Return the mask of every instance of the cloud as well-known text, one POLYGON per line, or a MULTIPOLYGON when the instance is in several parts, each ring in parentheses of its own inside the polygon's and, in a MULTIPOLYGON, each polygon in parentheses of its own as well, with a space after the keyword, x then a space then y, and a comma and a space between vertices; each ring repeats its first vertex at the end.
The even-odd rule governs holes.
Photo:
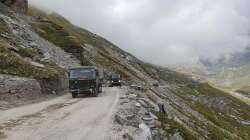
POLYGON ((247 0, 219 0, 215 1, 207 0, 163 0, 107 0, 103 1, 99 0, 50 0, 30 0, 30 3, 40 7, 52 10, 61 14, 75 24, 99 34, 112 41, 124 49, 134 54, 138 57, 152 63, 164 65, 184 64, 196 61, 200 56, 205 57, 215 58, 222 54, 227 54, 243 48, 249 43, 249 37, 245 36, 248 34, 250 26, 250 2, 247 0))

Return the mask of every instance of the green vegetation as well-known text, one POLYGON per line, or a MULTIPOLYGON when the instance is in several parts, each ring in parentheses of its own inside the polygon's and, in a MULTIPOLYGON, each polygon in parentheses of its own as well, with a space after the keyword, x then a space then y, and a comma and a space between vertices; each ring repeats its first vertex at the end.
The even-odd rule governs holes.
MULTIPOLYGON (((231 140, 236 139, 232 136, 218 128, 219 127, 222 128, 246 140, 250 139, 250 135, 249 134, 250 130, 250 126, 245 126, 239 122, 242 120, 249 120, 250 116, 250 106, 241 101, 225 92, 224 92, 213 87, 206 83, 201 83, 194 81, 190 78, 182 74, 175 72, 169 70, 165 68, 157 67, 157 68, 150 64, 141 64, 141 66, 147 74, 159 80, 162 79, 168 83, 168 84, 172 84, 177 86, 178 88, 174 90, 169 89, 178 96, 182 98, 186 104, 203 115, 209 120, 214 123, 218 127, 212 125, 208 125, 206 129, 210 132, 209 139, 227 139, 231 140), (220 102, 224 102, 225 106, 220 106, 220 104, 217 104, 218 100, 220 102), (237 116, 234 118, 230 115, 237 116)), ((199 120, 193 121, 197 126, 204 127, 205 124, 199 124, 199 120)), ((184 134, 189 135, 189 132, 183 131, 184 134)), ((195 120, 194 116, 192 119, 190 120, 195 120)), ((170 123, 166 121, 167 124, 170 123)), ((175 108, 178 110, 178 107, 175 108)))
POLYGON ((8 74, 21 76, 30 77, 38 79, 51 79, 58 78, 61 74, 63 71, 57 68, 53 67, 49 67, 43 68, 34 66, 24 60, 18 56, 13 52, 7 49, 7 45, 6 42, 2 42, 1 40, 0 45, 0 63, 1 67, 0 72, 2 74, 8 74))
POLYGON ((237 92, 248 94, 250 95, 250 86, 245 86, 237 90, 237 92))
MULTIPOLYGON (((108 41, 101 37, 88 31, 78 27, 72 24, 62 17, 61 16, 54 13, 52 14, 47 14, 33 7, 29 7, 29 15, 37 18, 33 21, 32 25, 34 29, 35 30, 43 37, 52 42, 58 46, 62 47, 67 52, 73 50, 71 49, 76 49, 76 50, 81 48, 81 44, 90 44, 94 46, 96 46, 104 52, 107 53, 107 52, 104 47, 110 47, 118 49, 117 47, 108 41)), ((83 50, 79 50, 77 51, 81 51, 83 50)))
POLYGON ((78 27, 72 24, 65 19, 59 15, 55 14, 47 14, 31 6, 28 13, 33 19, 30 24, 31 24, 33 28, 40 36, 44 38, 65 50, 67 52, 74 54, 81 61, 82 65, 101 65, 117 73, 121 74, 124 78, 128 79, 132 76, 141 79, 134 71, 126 66, 126 64, 121 63, 120 60, 110 54, 111 50, 124 55, 128 54, 117 47, 105 39, 99 36, 88 31, 78 27), (94 47, 93 53, 88 53, 88 51, 84 50, 82 46, 85 44, 88 44, 94 47))
POLYGON ((6 23, 3 19, 0 18, 0 34, 3 33, 8 33, 9 31, 9 29, 6 23))
POLYGON ((155 94, 153 94, 150 90, 145 93, 145 94, 152 102, 157 103, 157 98, 155 94))
POLYGON ((194 135, 188 130, 183 126, 174 120, 168 118, 166 114, 158 113, 157 115, 162 124, 161 126, 162 128, 165 132, 165 137, 168 138, 170 137, 170 133, 172 135, 179 132, 180 134, 183 138, 183 139, 188 140, 198 140, 198 137, 194 135))
POLYGON ((169 83, 170 84, 185 84, 186 82, 190 82, 190 79, 189 79, 183 74, 173 71, 169 70, 169 69, 157 66, 151 65, 153 64, 145 63, 142 62, 138 64, 140 65, 140 66, 143 70, 144 71, 151 77, 158 80, 163 80, 169 83))
MULTIPOLYGON (((174 92, 179 96, 184 99, 186 103, 192 107, 192 108, 205 116, 205 117, 216 125, 226 130, 239 136, 244 139, 249 139, 250 137, 248 132, 250 132, 250 128, 241 124, 240 123, 239 121, 234 118, 232 118, 229 114, 236 115, 234 111, 235 109, 238 112, 237 117, 244 120, 248 120, 250 117, 250 109, 248 105, 237 99, 231 96, 227 93, 225 93, 219 90, 214 88, 207 84, 193 83, 188 82, 190 83, 186 86, 182 86, 178 91, 174 92), (213 99, 219 99, 226 104, 226 107, 221 107, 218 105, 208 106, 205 102, 204 104, 203 100, 210 101, 210 104, 213 104, 213 99), (195 101, 191 99, 192 96, 196 96, 199 100, 195 101)), ((229 139, 234 139, 226 133, 225 133, 218 129, 213 126, 209 127, 208 128, 208 129, 213 137, 220 139, 226 138, 229 139)))
POLYGON ((21 56, 25 57, 34 58, 35 56, 39 56, 38 50, 33 48, 19 48, 18 52, 21 56))
POLYGON ((64 31, 63 27, 60 26, 51 22, 46 22, 48 23, 33 23, 33 27, 36 27, 33 29, 37 29, 37 32, 43 37, 48 40, 52 42, 56 45, 61 47, 66 50, 69 48, 67 47, 79 47, 80 49, 79 43, 76 38, 74 38, 71 36, 65 31, 64 31))

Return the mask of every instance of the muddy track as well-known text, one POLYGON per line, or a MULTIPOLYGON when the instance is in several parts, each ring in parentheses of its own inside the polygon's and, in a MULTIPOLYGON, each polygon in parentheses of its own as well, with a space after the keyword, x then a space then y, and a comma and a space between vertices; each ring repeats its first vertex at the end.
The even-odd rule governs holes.
POLYGON ((81 139, 88 140, 98 140, 104 138, 112 124, 112 118, 119 100, 119 95, 122 90, 118 88, 105 88, 103 93, 97 98, 91 97, 83 97, 72 99, 70 94, 51 100, 36 104, 29 105, 25 106, 4 111, 0 111, 0 139, 3 140, 68 140, 72 139, 76 140, 81 139))

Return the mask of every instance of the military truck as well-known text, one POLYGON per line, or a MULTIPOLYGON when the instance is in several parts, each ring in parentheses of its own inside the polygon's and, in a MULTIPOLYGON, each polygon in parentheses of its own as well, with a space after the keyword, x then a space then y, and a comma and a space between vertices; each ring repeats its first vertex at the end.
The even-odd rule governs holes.
POLYGON ((81 67, 69 69, 69 88, 73 98, 75 98, 80 94, 88 94, 97 97, 100 92, 101 94, 102 90, 102 79, 100 76, 98 69, 96 67, 88 66, 84 66, 86 67, 81 67))
POLYGON ((110 87, 117 86, 122 86, 121 77, 120 75, 116 74, 112 74, 110 77, 109 82, 110 80, 110 86, 109 84, 110 87))

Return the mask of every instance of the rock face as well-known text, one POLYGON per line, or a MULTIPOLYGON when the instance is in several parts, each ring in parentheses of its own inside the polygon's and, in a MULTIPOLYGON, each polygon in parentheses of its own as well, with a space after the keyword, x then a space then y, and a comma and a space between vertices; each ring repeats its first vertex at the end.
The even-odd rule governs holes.
MULTIPOLYGON (((16 16, 16 13, 11 10, 6 5, 12 7, 20 5, 21 11, 23 13, 25 13, 25 5, 24 5, 27 1, 22 0, 13 2, 6 0, 0 0, 0 19, 5 26, 1 26, 8 28, 10 31, 3 34, 0 33, 0 39, 5 38, 5 43, 4 43, 0 42, 0 45, 6 43, 10 45, 2 45, 18 57, 18 61, 26 62, 27 66, 32 66, 30 75, 26 75, 18 73, 13 74, 17 76, 11 76, 12 73, 0 73, 0 109, 6 109, 30 103, 38 101, 42 101, 43 99, 53 97, 64 93, 68 91, 69 84, 68 83, 68 75, 65 70, 69 68, 79 66, 80 62, 73 56, 69 53, 64 52, 63 50, 52 43, 41 37, 31 30, 30 29, 28 24, 24 20, 19 17, 23 16, 16 16), (22 49, 27 50, 33 50, 32 53, 36 53, 34 57, 22 56, 18 47, 22 47, 22 49), (34 76, 35 71, 39 69, 43 69, 48 72, 43 77, 39 77, 40 74, 35 74, 39 76, 34 76), (10 18, 9 16, 16 17, 18 20, 10 18), (14 44, 20 44, 18 45, 12 45, 14 44)), ((22 64, 18 64, 18 68, 19 66, 22 64)), ((2 70, 2 64, 0 70, 2 70)), ((6 54, 10 54, 6 52, 6 54)))
POLYGON ((13 106, 21 104, 25 104, 26 102, 30 100, 35 99, 41 96, 41 87, 38 81, 34 79, 30 78, 13 76, 7 75, 1 75, 0 73, 0 110, 6 108, 10 107, 8 106, 13 106))
POLYGON ((63 74, 59 77, 54 79, 50 79, 38 80, 40 84, 42 93, 51 94, 58 94, 63 93, 67 91, 68 91, 69 84, 67 74, 65 74, 67 73, 63 74))
POLYGON ((29 78, 20 77, 14 76, 4 75, 0 75, 0 93, 3 94, 13 94, 13 95, 18 93, 19 95, 24 94, 41 94, 41 89, 40 85, 37 80, 29 78))
POLYGON ((20 13, 25 14, 27 13, 28 7, 28 0, 0 0, 0 2, 1 2, 10 7, 14 10, 20 13))
POLYGON ((17 106, 28 104, 34 102, 39 101, 39 99, 46 98, 46 96, 55 96, 59 94, 61 94, 67 91, 68 89, 68 82, 66 74, 65 75, 61 75, 58 79, 44 80, 38 80, 31 78, 23 77, 8 75, 4 75, 0 74, 0 110, 3 109, 7 108, 5 109, 11 108, 17 106))

